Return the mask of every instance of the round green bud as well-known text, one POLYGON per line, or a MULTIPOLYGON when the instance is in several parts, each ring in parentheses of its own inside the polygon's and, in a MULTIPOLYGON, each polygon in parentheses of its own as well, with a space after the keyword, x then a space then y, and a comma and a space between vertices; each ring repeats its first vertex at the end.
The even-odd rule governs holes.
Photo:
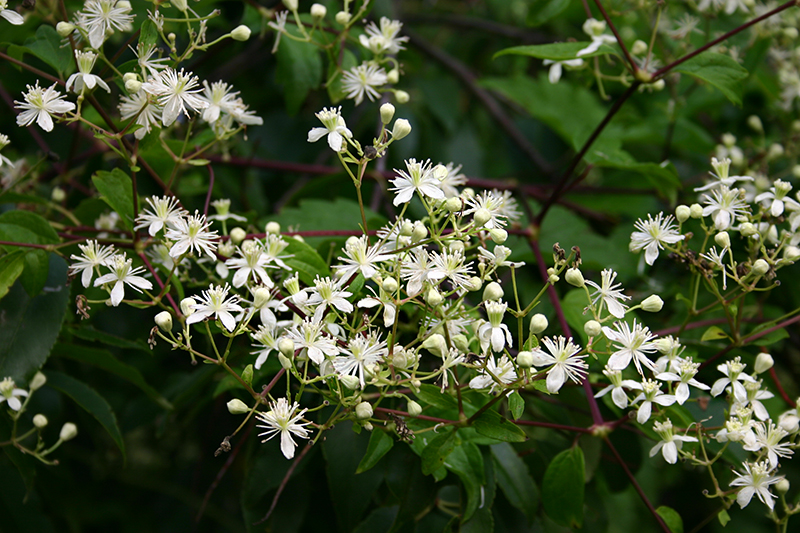
POLYGON ((585 281, 580 270, 576 268, 569 268, 565 274, 565 278, 568 283, 576 287, 584 287, 585 281))
POLYGON ((410 94, 405 91, 401 90, 397 90, 396 92, 395 90, 395 97, 398 103, 403 104, 407 103, 410 99, 410 94))
POLYGON ((351 375, 339 376, 339 380, 346 389, 351 390, 360 390, 360 382, 358 377, 351 375))
POLYGON ((390 294, 392 294, 396 292, 398 288, 398 283, 395 278, 389 277, 382 281, 382 286, 383 290, 390 294))
POLYGON ((602 333, 602 328, 601 324, 597 321, 593 320, 590 320, 585 323, 584 328, 584 332, 590 337, 594 337, 602 333))
POLYGON ((360 420, 365 420, 371 418, 373 415, 373 409, 372 405, 368 402, 361 402, 356 406, 355 411, 356 417, 360 420))
POLYGON ((676 207, 675 214, 677 220, 682 223, 689 219, 691 215, 691 210, 688 206, 684 205, 680 205, 676 207))
POLYGON ((753 130, 758 133, 762 133, 764 132, 762 120, 756 115, 750 115, 747 120, 748 126, 753 130))
POLYGON ((66 198, 66 193, 62 188, 58 187, 54 187, 51 193, 51 200, 56 203, 62 203, 66 198))
POLYGON ((745 237, 751 237, 758 234, 758 230, 754 224, 747 222, 741 224, 739 230, 741 235, 745 237))
POLYGON ((33 422, 34 426, 38 429, 42 429, 48 425, 48 420, 45 415, 41 414, 36 414, 33 418, 33 422))
POLYGON ((476 276, 472 276, 474 277, 469 278, 465 286, 469 291, 474 292, 479 290, 482 286, 482 282, 480 278, 476 276))
POLYGON ((290 359, 294 356, 295 348, 294 342, 290 339, 285 337, 279 340, 278 345, 279 352, 286 357, 290 359))
POLYGON ((504 295, 503 289, 499 283, 493 281, 486 285, 483 294, 483 301, 499 301, 504 295))
POLYGON ((172 329, 173 323, 172 316, 170 312, 166 311, 162 311, 155 316, 154 320, 156 324, 162 331, 166 333, 170 333, 172 329))
POLYGON ((770 266, 766 260, 762 259, 759 259, 754 262, 752 270, 756 275, 761 276, 769 272, 770 266))
POLYGON ((409 135, 412 130, 412 128, 409 121, 405 119, 400 118, 395 121, 392 131, 392 136, 393 140, 399 140, 409 135))
POLYGON ((730 237, 728 233, 723 231, 716 234, 714 238, 715 242, 720 246, 724 248, 729 248, 731 244, 730 237))
POLYGON ((317 19, 321 19, 325 17, 327 13, 327 8, 323 5, 318 3, 314 3, 310 9, 310 13, 313 17, 317 19))
POLYGON ((395 68, 390 70, 387 74, 387 81, 388 83, 393 85, 398 83, 399 79, 399 70, 395 68))
POLYGON ((528 351, 523 351, 518 353, 516 360, 518 366, 524 369, 531 368, 534 364, 534 358, 532 352, 528 351))
POLYGON ((63 38, 66 38, 75 31, 75 27, 71 22, 62 21, 57 23, 56 30, 59 36, 63 38))
POLYGON ((445 209, 450 212, 457 212, 461 210, 463 206, 461 199, 457 197, 453 197, 447 199, 445 203, 445 209))
POLYGON ((390 103, 383 103, 380 108, 380 113, 382 124, 387 125, 391 121, 394 116, 395 112, 395 106, 390 103))
POLYGON ((776 484, 775 482, 775 487, 776 491, 780 494, 785 494, 790 488, 790 482, 785 478, 781 478, 776 484))
POLYGON ((135 79, 130 79, 126 81, 124 85, 126 90, 130 94, 134 94, 138 93, 141 88, 142 84, 139 80, 135 79))
POLYGON ((429 305, 433 307, 437 306, 442 303, 443 299, 444 299, 440 292, 434 287, 431 287, 425 294, 424 298, 429 305))
POLYGON ((59 436, 59 440, 66 442, 76 437, 78 432, 77 427, 74 423, 68 422, 62 426, 59 436))
POLYGON ((281 226, 278 222, 272 221, 271 221, 266 224, 265 230, 267 234, 279 234, 281 231, 281 226))
POLYGON ((412 242, 416 243, 424 239, 428 236, 428 231, 425 225, 422 222, 418 221, 414 223, 413 228, 412 235, 411 233, 412 242))
POLYGON ((285 356, 281 353, 278 354, 278 359, 281 365, 284 370, 291 370, 292 366, 292 362, 291 359, 285 356))
POLYGON ((351 18, 351 14, 345 11, 339 11, 335 16, 335 21, 339 24, 343 26, 345 26, 350 22, 351 18))
POLYGON ((245 25, 238 25, 231 33, 231 39, 242 42, 249 40, 250 36, 251 36, 251 32, 250 28, 245 25))
POLYGON ((442 335, 437 333, 429 336, 422 344, 422 347, 438 357, 442 357, 449 352, 448 351, 445 339, 442 335))
POLYGON ((662 309, 664 301, 657 295, 651 295, 642 302, 642 309, 647 312, 658 312, 662 309))
POLYGON ((774 159, 779 157, 783 155, 785 151, 784 147, 778 143, 774 143, 768 148, 767 159, 774 159))
POLYGON ((800 248, 796 246, 787 246, 784 250, 784 259, 790 262, 794 262, 800 259, 800 248))
POLYGON ((467 352, 469 348, 469 342, 467 338, 464 334, 459 334, 451 337, 452 344, 461 352, 467 352))
POLYGON ((249 412, 250 408, 242 401, 238 399, 233 399, 226 403, 228 410, 230 414, 237 415, 245 414, 249 412))
POLYGON ((767 371, 773 367, 774 361, 771 355, 767 353, 762 352, 757 356, 754 368, 756 374, 760 374, 767 371))
POLYGON ((507 231, 501 228, 493 228, 489 230, 490 238, 497 244, 503 244, 507 240, 508 236, 507 231))
POLYGON ((631 53, 634 55, 641 55, 647 52, 648 48, 647 43, 639 39, 637 39, 633 44, 631 48, 631 53))
POLYGON ((37 371, 37 372, 31 380, 29 384, 30 392, 33 392, 44 386, 47 380, 46 376, 41 372, 37 371))
POLYGON ((284 5, 288 10, 292 11, 296 11, 298 8, 298 0, 282 0, 284 5))
POLYGON ((246 231, 240 227, 236 227, 231 229, 230 234, 230 241, 234 244, 238 244, 245 240, 247 235, 246 231))
POLYGON ((457 240, 453 241, 448 244, 448 249, 452 252, 459 252, 463 253, 465 249, 465 246, 463 241, 457 240))
POLYGON ((548 326, 548 321, 545 315, 538 313, 533 315, 530 321, 530 332, 537 335, 545 330, 548 326))
POLYGON ((476 227, 483 227, 491 218, 491 214, 489 210, 485 208, 480 208, 475 211, 473 218, 476 227))
POLYGON ((190 298, 185 298, 181 300, 180 305, 181 311, 186 318, 195 312, 193 307, 196 303, 195 299, 188 297, 190 298))
POLYGON ((690 206, 690 212, 691 218, 698 219, 702 218, 703 216, 703 207, 699 204, 695 203, 690 206))
POLYGON ((409 399, 407 406, 407 410, 410 416, 414 416, 415 417, 422 413, 422 408, 419 403, 409 399))

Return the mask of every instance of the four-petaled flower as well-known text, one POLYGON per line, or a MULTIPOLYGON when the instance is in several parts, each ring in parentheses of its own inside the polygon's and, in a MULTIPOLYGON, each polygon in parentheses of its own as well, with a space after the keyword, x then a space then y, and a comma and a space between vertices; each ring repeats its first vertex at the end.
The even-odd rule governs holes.
POLYGON ((311 422, 300 422, 307 410, 303 409, 295 415, 299 405, 296 401, 290 406, 286 398, 280 398, 275 402, 270 403, 270 411, 256 414, 257 419, 263 423, 256 426, 265 429, 258 437, 267 437, 261 442, 264 443, 280 433, 282 454, 288 459, 293 458, 296 446, 292 436, 307 439, 310 431, 305 428, 311 422))
POLYGON ((769 491, 769 486, 774 484, 782 480, 784 476, 777 476, 771 475, 773 470, 767 462, 748 463, 746 461, 743 465, 745 474, 734 471, 738 478, 731 481, 730 486, 737 487, 742 487, 737 494, 737 502, 742 509, 749 504, 754 494, 757 495, 760 500, 772 510, 774 506, 775 496, 769 491))
POLYGON ((352 138, 352 133, 347 127, 344 119, 341 115, 341 107, 337 108, 323 108, 320 112, 316 113, 316 117, 323 123, 325 127, 316 127, 309 130, 307 140, 309 142, 315 142, 327 135, 327 140, 330 147, 334 152, 341 152, 345 138, 352 138))
POLYGON ((17 388, 14 380, 9 377, 5 377, 0 383, 0 404, 7 402, 10 408, 15 411, 19 411, 22 406, 22 404, 19 398, 22 397, 26 397, 30 394, 22 389, 17 388))
POLYGON ((75 104, 64 100, 64 95, 55 89, 56 83, 47 88, 41 88, 37 80, 35 86, 27 85, 27 92, 23 94, 24 102, 15 101, 15 108, 23 110, 16 118, 18 126, 28 126, 35 122, 44 130, 48 132, 52 131, 53 127, 52 115, 66 113, 75 109, 75 104))
POLYGON ((193 296, 195 302, 190 305, 194 312, 186 318, 186 324, 191 324, 196 323, 213 316, 220 321, 229 332, 233 332, 236 327, 236 321, 231 313, 244 311, 238 303, 241 299, 236 294, 228 298, 229 286, 215 286, 211 284, 208 290, 204 290, 200 296, 193 296))
POLYGON ((581 350, 580 346, 572 343, 572 339, 567 339, 562 336, 553 339, 545 337, 542 342, 548 351, 537 348, 532 351, 534 365, 538 367, 550 367, 547 373, 546 384, 548 392, 553 393, 558 392, 568 378, 577 384, 586 376, 588 365, 583 359, 587 354, 578 355, 581 350))
POLYGON ((681 449, 684 442, 698 442, 697 438, 686 436, 673 434, 673 426, 670 420, 668 419, 663 423, 656 421, 654 424, 654 430, 661 436, 662 440, 657 443, 650 451, 649 455, 653 458, 660 450, 664 458, 669 464, 675 464, 678 457, 678 451, 681 449))
POLYGON ((132 260, 127 258, 123 255, 117 255, 103 265, 111 270, 111 272, 97 278, 94 283, 95 287, 110 283, 114 284, 110 294, 111 306, 117 307, 124 297, 124 284, 128 285, 138 292, 152 289, 151 282, 138 275, 139 273, 144 271, 144 267, 140 267, 132 268, 132 260))
POLYGON ((673 218, 670 214, 665 218, 661 212, 654 219, 648 213, 648 220, 637 219, 635 226, 638 231, 632 233, 631 237, 630 250, 635 253, 645 249, 645 260, 648 265, 653 265, 659 254, 659 250, 663 249, 665 244, 670 245, 674 244, 686 238, 679 234, 673 223, 673 218))

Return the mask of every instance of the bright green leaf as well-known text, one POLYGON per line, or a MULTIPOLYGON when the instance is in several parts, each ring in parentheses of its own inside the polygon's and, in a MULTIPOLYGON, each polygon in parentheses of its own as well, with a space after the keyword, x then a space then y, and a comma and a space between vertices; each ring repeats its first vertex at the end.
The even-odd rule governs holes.
POLYGON ((148 18, 144 20, 141 26, 139 37, 139 45, 143 47, 155 46, 157 44, 158 36, 158 32, 155 24, 148 18))
POLYGON ((13 242, 17 242, 31 244, 51 244, 58 243, 59 239, 58 235, 47 220, 36 214, 28 211, 20 210, 14 210, 3 213, 0 217, 0 240, 13 242))
POLYGON ((106 400, 92 388, 80 381, 60 372, 51 370, 44 373, 47 377, 47 385, 59 391, 73 399, 76 403, 94 417, 107 431, 125 457, 125 445, 114 412, 106 400))
POLYGON ((92 176, 92 180, 104 201, 115 211, 119 214, 120 218, 129 230, 133 230, 133 207, 132 184, 131 178, 123 171, 118 168, 114 168, 112 172, 104 171, 98 171, 92 176))
POLYGON ((521 395, 516 391, 515 391, 509 395, 508 398, 509 409, 514 420, 518 420, 524 412, 525 406, 525 402, 521 395))
POLYGON ((510 503, 525 514, 529 521, 535 516, 538 505, 538 490, 528 471, 528 467, 509 443, 501 443, 491 446, 491 451, 495 467, 495 473, 498 484, 510 503))
POLYGON ((321 84, 323 72, 322 61, 318 47, 312 43, 300 42, 289 39, 282 39, 276 55, 277 61, 276 81, 283 85, 288 114, 293 115, 297 113, 310 90, 315 89, 321 84))
POLYGON ((488 410, 483 413, 473 422, 472 427, 480 434, 500 441, 511 442, 523 442, 528 439, 524 432, 516 425, 495 411, 488 410))
POLYGON ((0 258, 0 298, 3 298, 8 292, 10 288, 16 280, 21 274, 25 266, 24 251, 20 250, 16 250, 0 258))
POLYGON ((35 36, 28 38, 23 45, 26 50, 52 67, 63 77, 73 63, 73 55, 70 47, 63 47, 61 40, 53 26, 46 24, 41 24, 37 29, 35 36))
POLYGON ((730 521, 731 520, 730 516, 727 511, 728 510, 723 509, 722 508, 718 514, 717 513, 717 518, 719 522, 723 527, 727 525, 730 521))
POLYGON ((542 500, 544 508, 549 517, 558 524, 567 527, 578 528, 582 526, 585 483, 585 467, 583 453, 580 447, 576 446, 560 453, 550 462, 545 473, 542 484, 542 500))
POLYGON ((666 506, 661 506, 656 509, 656 511, 661 517, 672 533, 683 533, 684 529, 682 519, 679 513, 675 510, 666 506))
POLYGON ((384 431, 375 429, 372 432, 366 452, 358 466, 355 473, 359 474, 373 468, 383 456, 390 451, 394 444, 394 439, 384 431))
POLYGON ((432 439, 429 443, 423 450, 421 454, 422 464, 422 472, 426 475, 431 474, 442 467, 446 459, 456 446, 459 440, 456 434, 456 430, 448 430, 432 439))
MULTIPOLYGON (((536 45, 529 45, 517 46, 501 50, 494 55, 495 58, 505 55, 521 55, 541 59, 547 59, 558 61, 576 59, 578 52, 590 46, 591 42, 561 42, 536 45)), ((582 58, 588 58, 601 55, 618 55, 615 49, 607 45, 602 45, 599 49, 591 53, 580 56, 582 58)))
POLYGON ((706 51, 674 68, 673 71, 684 73, 706 82, 720 90, 731 102, 740 106, 742 102, 743 80, 749 76, 748 71, 728 55, 706 51))
POLYGON ((706 342, 706 341, 723 339, 728 338, 728 335, 720 328, 716 326, 710 326, 704 333, 701 338, 701 342, 706 342))

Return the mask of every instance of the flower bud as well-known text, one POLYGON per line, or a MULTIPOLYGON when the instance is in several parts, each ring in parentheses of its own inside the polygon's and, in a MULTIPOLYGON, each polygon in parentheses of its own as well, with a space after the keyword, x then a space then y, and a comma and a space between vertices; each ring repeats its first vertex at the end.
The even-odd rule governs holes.
POLYGON ((642 309, 647 312, 658 312, 662 309, 663 305, 663 301, 659 296, 654 294, 642 301, 642 309))
POLYGON ((467 338, 464 334, 459 334, 451 337, 452 344, 461 352, 467 352, 469 349, 469 342, 467 338))
POLYGON ((567 282, 576 287, 583 287, 585 283, 584 278, 580 270, 576 268, 569 268, 565 274, 565 278, 567 282))
POLYGON ((130 94, 135 94, 139 92, 141 88, 142 83, 136 79, 130 79, 125 82, 125 87, 126 91, 130 94))
POLYGON ((402 104, 407 103, 410 99, 410 95, 405 91, 401 90, 397 90, 396 92, 395 90, 395 97, 398 103, 402 104))
POLYGON ((70 440, 77 436, 77 427, 74 423, 68 422, 62 426, 59 436, 59 439, 65 442, 70 440))
POLYGON ((774 366, 774 361, 772 357, 769 353, 761 352, 763 353, 759 353, 755 361, 754 370, 756 374, 760 374, 767 371, 774 366))
POLYGON ((47 380, 46 376, 41 372, 37 371, 37 372, 30 381, 29 386, 30 392, 33 392, 44 386, 47 380))
POLYGON ((360 390, 360 382, 358 377, 351 375, 345 375, 343 376, 339 376, 339 380, 344 387, 349 390, 360 390))
POLYGON ((548 326, 548 321, 545 315, 538 313, 531 318, 530 323, 530 332, 537 335, 545 330, 548 326))
POLYGON ((598 321, 590 320, 585 323, 584 327, 584 331, 589 337, 593 337, 599 335, 603 329, 601 325, 598 321))
POLYGON ((181 311, 186 318, 195 312, 193 306, 194 306, 196 302, 193 298, 189 297, 190 298, 185 298, 181 300, 180 305, 181 311))
POLYGON ((355 411, 356 417, 360 420, 365 420, 371 418, 373 415, 373 410, 372 405, 368 402, 361 402, 356 406, 355 411))
POLYGON ((298 0, 282 0, 284 5, 288 10, 292 11, 296 11, 298 8, 298 0))
POLYGON ((249 40, 251 35, 251 31, 249 27, 245 25, 239 25, 232 31, 230 35, 233 40, 243 42, 249 40))
POLYGON ((448 244, 448 249, 452 252, 459 252, 463 254, 465 250, 465 246, 463 241, 457 240, 458 241, 453 241, 448 244))
POLYGON ((253 304, 255 308, 260 309, 264 307, 271 299, 272 295, 269 289, 263 286, 256 289, 253 294, 254 295, 253 304))
POLYGON ((414 243, 418 242, 424 239, 428 236, 428 231, 425 225, 422 222, 418 221, 414 223, 412 232, 411 237, 414 243))
POLYGON ((703 214, 703 207, 699 204, 695 203, 690 206, 690 212, 691 218, 698 219, 702 218, 703 214))
POLYGON ((343 26, 346 26, 350 21, 351 17, 350 13, 349 13, 345 11, 339 11, 335 16, 335 21, 339 24, 343 26))
POLYGON ((422 413, 422 408, 419 403, 409 399, 407 406, 407 410, 410 416, 414 416, 415 417, 422 413))
POLYGON ((498 301, 504 296, 504 292, 500 284, 494 281, 487 284, 485 288, 483 294, 483 300, 498 301))
POLYGON ((156 324, 162 331, 166 333, 170 333, 172 329, 173 323, 171 313, 168 311, 162 311, 155 316, 154 320, 156 324))
POLYGON ((641 55, 648 51, 648 44, 641 40, 636 40, 633 44, 631 48, 631 53, 634 55, 641 55))
POLYGON ((750 237, 754 236, 758 234, 758 230, 754 224, 747 222, 740 224, 739 230, 741 235, 745 237, 750 237))
POLYGON ((791 262, 797 261, 800 257, 800 248, 793 246, 787 246, 784 250, 784 259, 791 262))
POLYGON ((790 488, 790 482, 785 478, 781 478, 775 485, 775 490, 780 494, 785 494, 790 488))
POLYGON ((472 292, 479 291, 482 286, 482 282, 480 278, 476 276, 472 276, 474 277, 469 278, 464 285, 466 289, 472 292))
MULTIPOLYGON (((395 112, 395 107, 390 103, 383 103, 380 108, 380 113, 382 124, 386 125, 391 121, 394 116, 395 112)), ((397 125, 395 122, 395 128, 397 125)))
POLYGON ((442 335, 437 333, 430 336, 422 342, 422 347, 438 357, 443 357, 448 351, 445 339, 442 335))
POLYGON ((783 146, 778 143, 774 143, 768 148, 767 159, 774 159, 783 155, 785 151, 783 146))
POLYGON ((325 17, 327 13, 327 8, 323 5, 318 3, 314 3, 310 9, 310 13, 313 17, 317 19, 321 19, 325 17))
POLYGON ((676 218, 680 224, 689 219, 691 215, 691 210, 688 206, 684 205, 680 205, 676 207, 675 214, 676 218))
POLYGON ((238 399, 233 399, 226 403, 228 410, 230 414, 236 415, 245 414, 249 412, 250 408, 242 401, 238 399))
POLYGON ((36 414, 33 418, 33 423, 36 428, 41 429, 42 429, 48 425, 48 420, 45 415, 41 414, 36 414))
POLYGON ((529 351, 523 351, 518 353, 516 360, 518 367, 525 369, 533 367, 534 361, 533 354, 529 351))
MULTIPOLYGON (((400 118, 395 121, 392 131, 392 136, 393 140, 399 140, 409 135, 412 130, 412 128, 408 120, 400 118)), ((390 105, 389 103, 384 105, 390 105)))
POLYGON ((279 223, 274 221, 269 221, 271 222, 268 222, 265 228, 266 233, 271 234, 279 234, 281 231, 281 227, 279 223))
POLYGON ((791 27, 787 27, 782 29, 783 36, 790 40, 793 40, 797 38, 800 33, 797 28, 791 27))
POLYGON ((285 356, 281 353, 280 354, 279 352, 278 357, 279 362, 284 370, 291 370, 292 366, 292 362, 291 359, 285 356))
POLYGON ((763 133, 764 131, 762 122, 760 118, 756 115, 752 115, 748 117, 747 122, 748 126, 753 130, 758 133, 763 133))
POLYGON ((548 277, 548 281, 549 283, 554 285, 556 283, 560 280, 560 277, 554 274, 552 274, 548 277))
POLYGON ((66 193, 62 188, 58 187, 54 187, 51 193, 51 200, 56 203, 62 203, 66 198, 66 193))
POLYGON ((770 268, 769 263, 763 259, 759 259, 754 262, 752 270, 757 276, 762 276, 768 272, 770 268))
POLYGON ((398 285, 397 281, 393 278, 390 277, 383 280, 382 286, 383 290, 392 295, 398 289, 398 285))
POLYGON ((294 342, 290 339, 285 337, 279 340, 278 345, 279 352, 286 357, 291 359, 294 355, 295 349, 294 342))
POLYGON ((724 248, 729 248, 731 243, 730 242, 730 238, 728 232, 723 231, 716 234, 714 238, 715 242, 720 246, 724 248))
POLYGON ((437 306, 442 303, 443 297, 439 291, 435 287, 431 287, 425 294, 424 298, 429 305, 433 307, 437 306))
POLYGON ((778 424, 782 429, 788 433, 792 434, 798 432, 800 429, 800 418, 795 414, 789 412, 781 415, 779 419, 778 424))
POLYGON ((453 197, 447 199, 445 203, 445 209, 450 212, 457 212, 461 210, 463 206, 461 199, 457 197, 453 197))
POLYGON ((239 227, 236 227, 230 230, 230 241, 234 244, 238 244, 242 242, 246 238, 247 234, 245 230, 239 227))
POLYGON ((252 364, 248 364, 243 371, 241 375, 242 380, 248 385, 252 385, 253 375, 254 369, 252 364))
POLYGON ((137 80, 139 79, 137 73, 133 72, 128 72, 123 75, 123 82, 126 82, 132 79, 137 80))
POLYGON ((491 213, 488 209, 484 208, 480 208, 475 211, 473 217, 473 221, 474 219, 475 226, 479 228, 484 226, 491 218, 491 213))
POLYGON ((60 37, 65 38, 69 37, 69 35, 73 33, 75 29, 75 27, 71 22, 62 21, 57 23, 56 28, 57 33, 60 37))
POLYGON ((414 228, 414 224, 409 220, 404 221, 399 230, 399 234, 402 236, 406 236, 408 237, 412 236, 414 228))
POLYGON ((493 242, 497 244, 503 244, 507 239, 508 235, 507 231, 501 228, 493 228, 488 231, 493 242))

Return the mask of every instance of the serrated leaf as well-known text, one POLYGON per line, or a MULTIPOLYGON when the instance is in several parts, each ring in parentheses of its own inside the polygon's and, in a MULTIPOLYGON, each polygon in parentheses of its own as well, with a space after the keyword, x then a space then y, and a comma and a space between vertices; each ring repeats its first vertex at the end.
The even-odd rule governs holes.
POLYGON ((671 533, 683 533, 684 529, 682 519, 679 513, 675 510, 666 506, 661 506, 656 509, 656 511, 661 517, 669 528, 671 533))
POLYGON ((727 334, 720 328, 716 326, 711 326, 704 332, 701 338, 701 342, 707 342, 705 341, 724 339, 729 338, 727 334))
POLYGON ((728 55, 706 51, 695 57, 675 67, 672 71, 684 73, 706 82, 720 90, 732 103, 740 106, 743 87, 743 80, 748 77, 749 72, 732 58, 728 55))
POLYGON ((119 214, 120 218, 129 230, 133 230, 133 206, 132 183, 131 179, 125 172, 118 168, 114 168, 111 172, 105 171, 98 171, 92 176, 92 180, 95 186, 100 193, 103 200, 115 211, 119 214))
POLYGON ((290 244, 284 249, 284 254, 290 254, 293 256, 283 261, 296 272, 298 272, 300 280, 307 285, 313 285, 315 276, 326 277, 330 276, 330 272, 327 264, 317 252, 306 243, 291 237, 284 237, 285 241, 290 244))
POLYGON ((41 249, 29 249, 25 254, 25 268, 20 278, 20 282, 29 296, 34 297, 42 291, 47 281, 49 266, 48 253, 41 249))
POLYGON ((456 474, 462 481, 467 497, 467 505, 463 508, 461 518, 462 523, 467 522, 477 510, 481 500, 481 488, 485 481, 483 457, 477 445, 471 442, 462 442, 460 446, 453 449, 444 462, 444 466, 450 471, 456 474))
POLYGON ((16 250, 0 258, 0 299, 5 296, 18 277, 22 274, 25 264, 24 252, 21 250, 16 250))
POLYGON ((282 39, 276 55, 277 60, 276 81, 283 85, 287 111, 291 115, 296 114, 304 101, 310 90, 318 88, 322 81, 323 69, 319 48, 312 43, 300 42, 289 39, 282 39))
POLYGON ((455 447, 458 441, 456 430, 449 430, 444 433, 436 436, 429 443, 423 450, 421 454, 422 466, 422 471, 425 475, 429 475, 440 469, 444 464, 445 460, 455 447))
POLYGON ((509 410, 514 420, 518 420, 524 412, 525 408, 525 402, 521 395, 516 391, 515 391, 508 396, 509 410))
POLYGON ((119 360, 110 351, 84 346, 63 344, 59 343, 53 348, 53 355, 72 359, 104 370, 118 376, 136 386, 158 405, 167 410, 174 408, 171 403, 145 381, 138 369, 119 360))
POLYGON ((44 290, 38 296, 30 298, 19 283, 13 285, 6 296, 0 302, 0 314, 3 318, 3 326, 0 330, 0 376, 13 378, 18 384, 25 383, 36 370, 40 369, 47 359, 60 330, 66 311, 69 298, 69 291, 66 285, 67 266, 63 259, 51 253, 48 274, 44 290))
MULTIPOLYGON (((526 45, 513 47, 504 49, 494 54, 493 59, 505 55, 519 55, 542 59, 548 59, 556 61, 560 61, 574 59, 578 58, 577 53, 590 46, 591 42, 563 42, 561 43, 552 43, 536 45, 526 45)), ((579 56, 581 58, 588 58, 601 55, 618 55, 617 51, 613 48, 604 44, 599 47, 596 51, 579 56)))
POLYGON ((107 431, 125 457, 125 445, 114 412, 106 400, 95 390, 84 383, 72 377, 57 371, 50 370, 44 373, 47 377, 47 385, 59 391, 73 399, 76 403, 96 419, 107 431))
POLYGON ((483 413, 473 422, 472 427, 481 435, 506 442, 524 442, 527 438, 524 431, 495 411, 488 410, 483 413))
POLYGON ((585 485, 585 469, 583 453, 580 447, 576 446, 560 453, 550 462, 545 473, 542 484, 542 502, 547 515, 556 523, 565 527, 580 528, 583 522, 583 509, 585 485))
POLYGON ((531 476, 525 463, 509 443, 502 443, 491 446, 492 457, 495 465, 495 476, 501 489, 510 503, 525 514, 530 522, 535 515, 538 505, 538 490, 531 476))
POLYGON ((394 439, 384 431, 374 429, 371 434, 369 443, 366 452, 356 470, 357 475, 374 467, 383 456, 390 451, 394 444, 394 439))
POLYGON ((37 29, 35 36, 28 38, 24 44, 24 48, 33 55, 40 59, 55 69, 62 78, 73 63, 73 56, 70 47, 61 47, 61 40, 54 27, 47 24, 41 24, 37 29))

